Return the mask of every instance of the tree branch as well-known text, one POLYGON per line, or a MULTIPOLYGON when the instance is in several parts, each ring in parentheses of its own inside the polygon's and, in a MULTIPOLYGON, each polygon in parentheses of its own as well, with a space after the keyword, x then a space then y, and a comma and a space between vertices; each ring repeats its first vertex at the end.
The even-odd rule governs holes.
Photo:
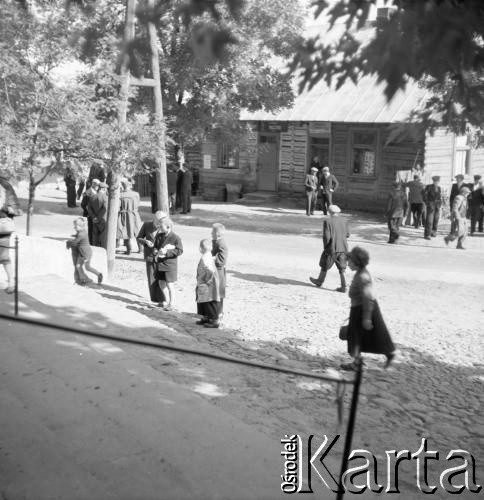
POLYGON ((56 163, 55 161, 52 161, 50 165, 46 168, 46 172, 42 175, 40 179, 36 181, 34 179, 34 183, 33 184, 35 188, 44 181, 46 177, 50 174, 54 167, 55 167, 56 163))

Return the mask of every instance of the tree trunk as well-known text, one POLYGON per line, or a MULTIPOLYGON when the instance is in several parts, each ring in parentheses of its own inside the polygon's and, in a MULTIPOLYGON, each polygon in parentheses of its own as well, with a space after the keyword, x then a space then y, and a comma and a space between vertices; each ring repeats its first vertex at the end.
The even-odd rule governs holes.
POLYGON ((108 174, 107 178, 108 188, 108 203, 106 237, 107 264, 108 278, 112 278, 114 272, 115 260, 117 228, 118 217, 120 201, 120 174, 111 169, 108 174))
POLYGON ((34 209, 34 204, 36 185, 34 176, 31 174, 29 178, 29 186, 28 207, 27 211, 26 232, 27 236, 31 236, 31 228, 34 209))
MULTIPOLYGON (((158 38, 156 32, 156 28, 154 22, 149 22, 148 25, 151 53, 151 68, 154 81, 154 85, 153 89, 154 93, 155 115, 155 125, 157 130, 159 151, 158 158, 156 158, 157 166, 156 182, 157 204, 157 208, 169 214, 169 205, 166 164, 165 135, 165 127, 163 111, 158 48, 158 38)), ((148 0, 148 5, 154 8, 154 0, 148 0)))

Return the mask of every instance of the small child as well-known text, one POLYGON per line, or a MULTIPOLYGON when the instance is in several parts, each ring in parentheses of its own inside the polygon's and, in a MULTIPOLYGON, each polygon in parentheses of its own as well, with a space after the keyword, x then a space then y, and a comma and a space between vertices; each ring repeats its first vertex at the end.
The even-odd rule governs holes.
POLYGON ((86 270, 96 275, 98 284, 102 284, 103 278, 102 273, 91 267, 90 263, 92 256, 92 250, 88 240, 88 236, 85 225, 85 221, 81 216, 80 218, 75 219, 73 224, 76 233, 72 239, 66 241, 66 245, 67 249, 71 249, 73 262, 75 267, 75 271, 74 275, 76 283, 81 285, 85 285, 93 281, 88 278, 84 268, 85 265, 86 270))
POLYGON ((212 249, 211 253, 214 258, 214 262, 218 273, 219 281, 219 290, 220 296, 218 316, 221 322, 223 318, 223 310, 224 300, 226 293, 226 268, 228 257, 228 248, 224 239, 225 229, 224 225, 219 223, 212 224, 212 249))
POLYGON ((201 254, 201 258, 198 265, 197 272, 196 298, 197 304, 197 312, 202 318, 196 324, 205 326, 209 325, 213 328, 219 328, 219 318, 218 320, 220 295, 219 288, 219 276, 213 259, 211 255, 211 242, 207 239, 201 240, 199 249, 201 254))

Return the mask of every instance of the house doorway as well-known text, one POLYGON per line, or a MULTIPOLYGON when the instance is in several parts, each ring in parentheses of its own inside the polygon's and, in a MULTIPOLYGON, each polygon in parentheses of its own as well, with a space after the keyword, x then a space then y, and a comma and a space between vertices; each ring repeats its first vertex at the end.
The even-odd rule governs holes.
POLYGON ((278 163, 278 151, 279 147, 278 134, 272 133, 262 133, 259 135, 258 154, 257 185, 257 189, 263 191, 277 191, 277 183, 279 166, 278 163))
POLYGON ((329 163, 330 155, 329 138, 321 137, 310 137, 310 157, 309 161, 310 165, 316 157, 318 158, 320 167, 321 168, 325 166, 330 166, 329 163))

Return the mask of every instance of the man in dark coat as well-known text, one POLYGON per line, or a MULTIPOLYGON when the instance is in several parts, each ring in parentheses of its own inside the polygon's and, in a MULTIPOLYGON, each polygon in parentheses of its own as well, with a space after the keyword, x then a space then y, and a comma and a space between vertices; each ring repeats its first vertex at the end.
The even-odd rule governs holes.
POLYGON ((65 168, 64 179, 66 187, 67 193, 67 206, 70 208, 74 208, 77 206, 76 199, 76 175, 70 161, 65 161, 65 168))
POLYGON ((463 245, 467 235, 467 219, 468 197, 470 190, 467 186, 463 186, 460 191, 460 192, 454 199, 451 216, 452 218, 451 230, 448 236, 444 238, 446 245, 457 238, 457 249, 465 249, 463 245))
POLYGON ((88 208, 89 202, 92 197, 96 195, 99 189, 100 181, 97 179, 93 179, 90 186, 84 193, 83 198, 81 202, 81 206, 83 210, 83 216, 87 218, 88 226, 88 234, 89 244, 93 246, 93 220, 89 213, 88 208))
POLYGON ((93 242, 93 246, 96 246, 106 248, 107 244, 106 236, 107 212, 108 200, 106 192, 107 188, 107 184, 101 182, 97 193, 89 199, 88 206, 88 215, 93 219, 93 232, 92 236, 93 242))
POLYGON ((453 204, 455 197, 459 194, 461 189, 464 185, 464 175, 460 174, 459 174, 455 176, 456 182, 457 183, 453 183, 451 189, 450 193, 449 200, 450 209, 452 210, 453 204))
POLYGON ((325 166, 322 170, 321 174, 319 178, 320 192, 322 208, 324 215, 327 215, 329 205, 332 205, 333 201, 332 197, 334 192, 338 189, 339 185, 338 181, 334 175, 330 173, 329 167, 325 166))
POLYGON ((86 188, 90 187, 93 179, 97 179, 102 183, 106 181, 106 174, 101 162, 97 161, 94 161, 91 166, 90 169, 87 181, 86 182, 86 188))
POLYGON ((318 181, 317 173, 318 171, 316 167, 311 167, 311 171, 306 176, 305 182, 306 202, 306 216, 314 215, 314 211, 317 199, 318 181))
POLYGON ((424 192, 424 202, 426 206, 426 213, 424 233, 424 238, 428 240, 437 235, 438 226, 440 217, 440 212, 442 205, 442 193, 440 185, 439 187, 440 176, 433 176, 432 179, 433 183, 426 186, 424 192))
POLYGON ((170 166, 167 171, 167 180, 168 188, 169 202, 170 214, 174 214, 176 211, 176 205, 177 199, 176 201, 177 189, 177 173, 174 168, 170 166))
POLYGON ((320 258, 320 272, 317 279, 310 277, 310 282, 317 286, 321 287, 324 282, 328 270, 335 264, 339 272, 341 285, 336 291, 345 293, 346 289, 345 270, 347 266, 347 262, 346 255, 348 251, 348 247, 347 240, 349 236, 349 232, 346 220, 340 216, 341 209, 335 205, 330 205, 328 208, 330 216, 323 224, 323 239, 324 249, 320 258))
POLYGON ((470 234, 472 237, 476 229, 476 224, 478 227, 478 231, 483 232, 484 203, 484 187, 480 175, 474 175, 474 183, 472 191, 469 196, 470 213, 471 219, 470 234))
POLYGON ((226 268, 228 256, 228 248, 224 239, 223 238, 225 231, 225 227, 219 223, 212 224, 212 249, 211 253, 214 258, 215 266, 216 267, 219 279, 219 290, 220 300, 218 303, 218 322, 210 322, 206 323, 206 327, 210 327, 215 328, 219 327, 220 322, 223 318, 223 304, 226 293, 226 268))
POLYGON ((388 243, 394 244, 399 239, 399 230, 403 220, 403 218, 408 206, 408 202, 400 183, 398 181, 394 183, 393 189, 390 193, 388 198, 386 215, 389 231, 389 238, 388 243))
POLYGON ((184 214, 191 212, 191 196, 192 182, 193 178, 190 170, 181 162, 179 170, 177 176, 177 197, 179 192, 180 199, 181 213, 184 214))
POLYGON ((137 240, 140 246, 143 246, 143 252, 146 268, 146 270, 150 300, 155 303, 163 303, 165 299, 158 284, 154 250, 154 243, 162 221, 168 215, 161 211, 155 211, 152 221, 144 222, 137 236, 137 240))
POLYGON ((415 174, 413 180, 403 186, 409 189, 408 197, 408 201, 410 206, 410 210, 413 216, 413 224, 416 229, 418 229, 422 223, 422 216, 424 209, 423 190, 424 192, 425 187, 420 178, 418 174, 415 174))

